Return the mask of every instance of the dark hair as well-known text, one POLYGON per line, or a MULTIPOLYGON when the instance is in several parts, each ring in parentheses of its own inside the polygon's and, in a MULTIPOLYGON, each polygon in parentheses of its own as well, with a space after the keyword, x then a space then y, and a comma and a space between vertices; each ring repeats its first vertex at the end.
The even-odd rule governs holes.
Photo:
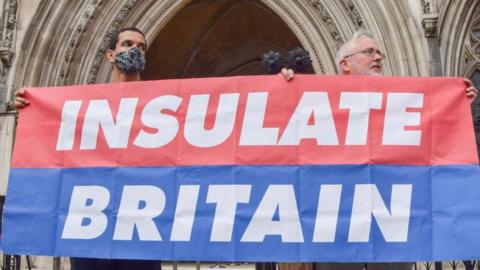
POLYGON ((115 51, 116 45, 118 42, 118 38, 120 33, 128 31, 130 31, 140 33, 145 39, 145 35, 142 31, 135 27, 125 27, 127 28, 123 28, 117 31, 112 33, 109 43, 109 47, 108 48, 115 51))

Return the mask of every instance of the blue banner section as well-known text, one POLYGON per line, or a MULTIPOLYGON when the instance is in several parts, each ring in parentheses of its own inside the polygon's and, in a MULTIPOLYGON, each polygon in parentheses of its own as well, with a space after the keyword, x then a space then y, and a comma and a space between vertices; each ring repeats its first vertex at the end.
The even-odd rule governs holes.
POLYGON ((447 166, 323 165, 319 166, 223 166, 42 169, 12 169, 4 217, 2 245, 5 253, 57 256, 207 261, 328 261, 332 262, 403 261, 429 261, 480 258, 480 168, 476 165, 447 166))

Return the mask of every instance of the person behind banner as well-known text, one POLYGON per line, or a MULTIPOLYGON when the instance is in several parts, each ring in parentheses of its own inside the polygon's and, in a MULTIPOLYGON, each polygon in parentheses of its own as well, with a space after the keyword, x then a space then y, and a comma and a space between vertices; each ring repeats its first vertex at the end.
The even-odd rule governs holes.
MULTIPOLYGON (((337 52, 336 58, 336 62, 340 75, 383 76, 383 67, 382 60, 387 57, 380 49, 380 47, 373 35, 366 31, 355 32, 352 38, 343 44, 337 52)), ((365 269, 372 270, 412 270, 411 263, 322 263, 314 263, 314 270, 360 270, 365 269)), ((473 85, 471 81, 465 78, 464 81, 466 85, 465 92, 471 104, 477 96, 478 91, 473 85)), ((299 264, 285 263, 280 265, 280 270, 291 270, 292 268, 299 269, 305 268, 302 263, 299 264)), ((294 79, 294 74, 292 70, 283 69, 282 74, 289 80, 294 79)))
MULTIPOLYGON (((112 83, 119 82, 140 81, 140 72, 144 70, 145 66, 145 59, 146 45, 144 33, 135 27, 128 27, 120 30, 114 34, 110 41, 108 49, 105 56, 108 62, 112 63, 111 80, 112 83)), ((30 101, 25 97, 26 91, 22 88, 15 91, 14 98, 14 104, 15 109, 20 109, 29 105, 30 101)))
MULTIPOLYGON (((355 33, 351 39, 343 44, 337 52, 336 59, 340 75, 355 75, 378 76, 383 76, 383 67, 382 60, 387 57, 379 48, 378 42, 374 39, 373 35, 366 31, 360 31, 355 33)), ((477 98, 478 91, 469 79, 463 78, 466 86, 465 91, 470 103, 471 103, 477 98)))
MULTIPOLYGON (((120 30, 113 34, 107 51, 105 55, 106 60, 110 62, 112 67, 111 74, 111 83, 135 81, 140 81, 140 74, 145 68, 145 53, 147 49, 145 35, 142 31, 134 27, 128 27, 120 30)), ((135 260, 101 259, 85 258, 71 258, 71 270, 90 270, 94 269, 111 270, 161 270, 161 261, 135 260)), ((27 106, 31 103, 25 96, 26 92, 25 89, 20 89, 15 92, 14 106, 17 110, 27 106)))
MULTIPOLYGON (((133 27, 129 27, 122 29, 115 33, 110 41, 105 57, 112 64, 111 79, 111 83, 119 82, 140 81, 140 72, 144 70, 145 66, 145 61, 146 43, 144 33, 138 29, 133 27)), ((160 262, 152 261, 128 260, 111 260, 83 258, 71 258, 72 270, 95 269, 161 269, 160 262)), ((15 91, 13 104, 7 105, 15 109, 21 109, 29 105, 30 101, 25 96, 27 92, 23 88, 15 91)), ((293 70, 289 69, 288 71, 282 71, 281 74, 286 81, 290 80, 293 76, 293 70)))

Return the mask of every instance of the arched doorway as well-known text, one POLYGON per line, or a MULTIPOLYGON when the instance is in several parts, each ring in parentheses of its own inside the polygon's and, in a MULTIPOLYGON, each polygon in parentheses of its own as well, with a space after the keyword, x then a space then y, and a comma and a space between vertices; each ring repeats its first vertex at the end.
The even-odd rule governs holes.
POLYGON ((245 0, 197 0, 189 3, 172 18, 149 46, 147 54, 147 69, 143 75, 143 79, 148 80, 177 78, 247 75, 264 74, 260 64, 262 54, 270 50, 275 50, 286 55, 289 49, 301 46, 300 42, 294 34, 280 17, 259 1, 245 0))

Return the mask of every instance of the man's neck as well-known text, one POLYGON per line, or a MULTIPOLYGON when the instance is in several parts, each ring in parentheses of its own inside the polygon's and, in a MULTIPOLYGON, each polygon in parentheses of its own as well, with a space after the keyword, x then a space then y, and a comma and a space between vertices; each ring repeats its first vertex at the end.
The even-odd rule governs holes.
POLYGON ((130 74, 126 74, 121 72, 117 72, 113 71, 111 77, 111 82, 115 83, 116 82, 123 82, 136 81, 140 81, 140 74, 138 73, 130 74))

